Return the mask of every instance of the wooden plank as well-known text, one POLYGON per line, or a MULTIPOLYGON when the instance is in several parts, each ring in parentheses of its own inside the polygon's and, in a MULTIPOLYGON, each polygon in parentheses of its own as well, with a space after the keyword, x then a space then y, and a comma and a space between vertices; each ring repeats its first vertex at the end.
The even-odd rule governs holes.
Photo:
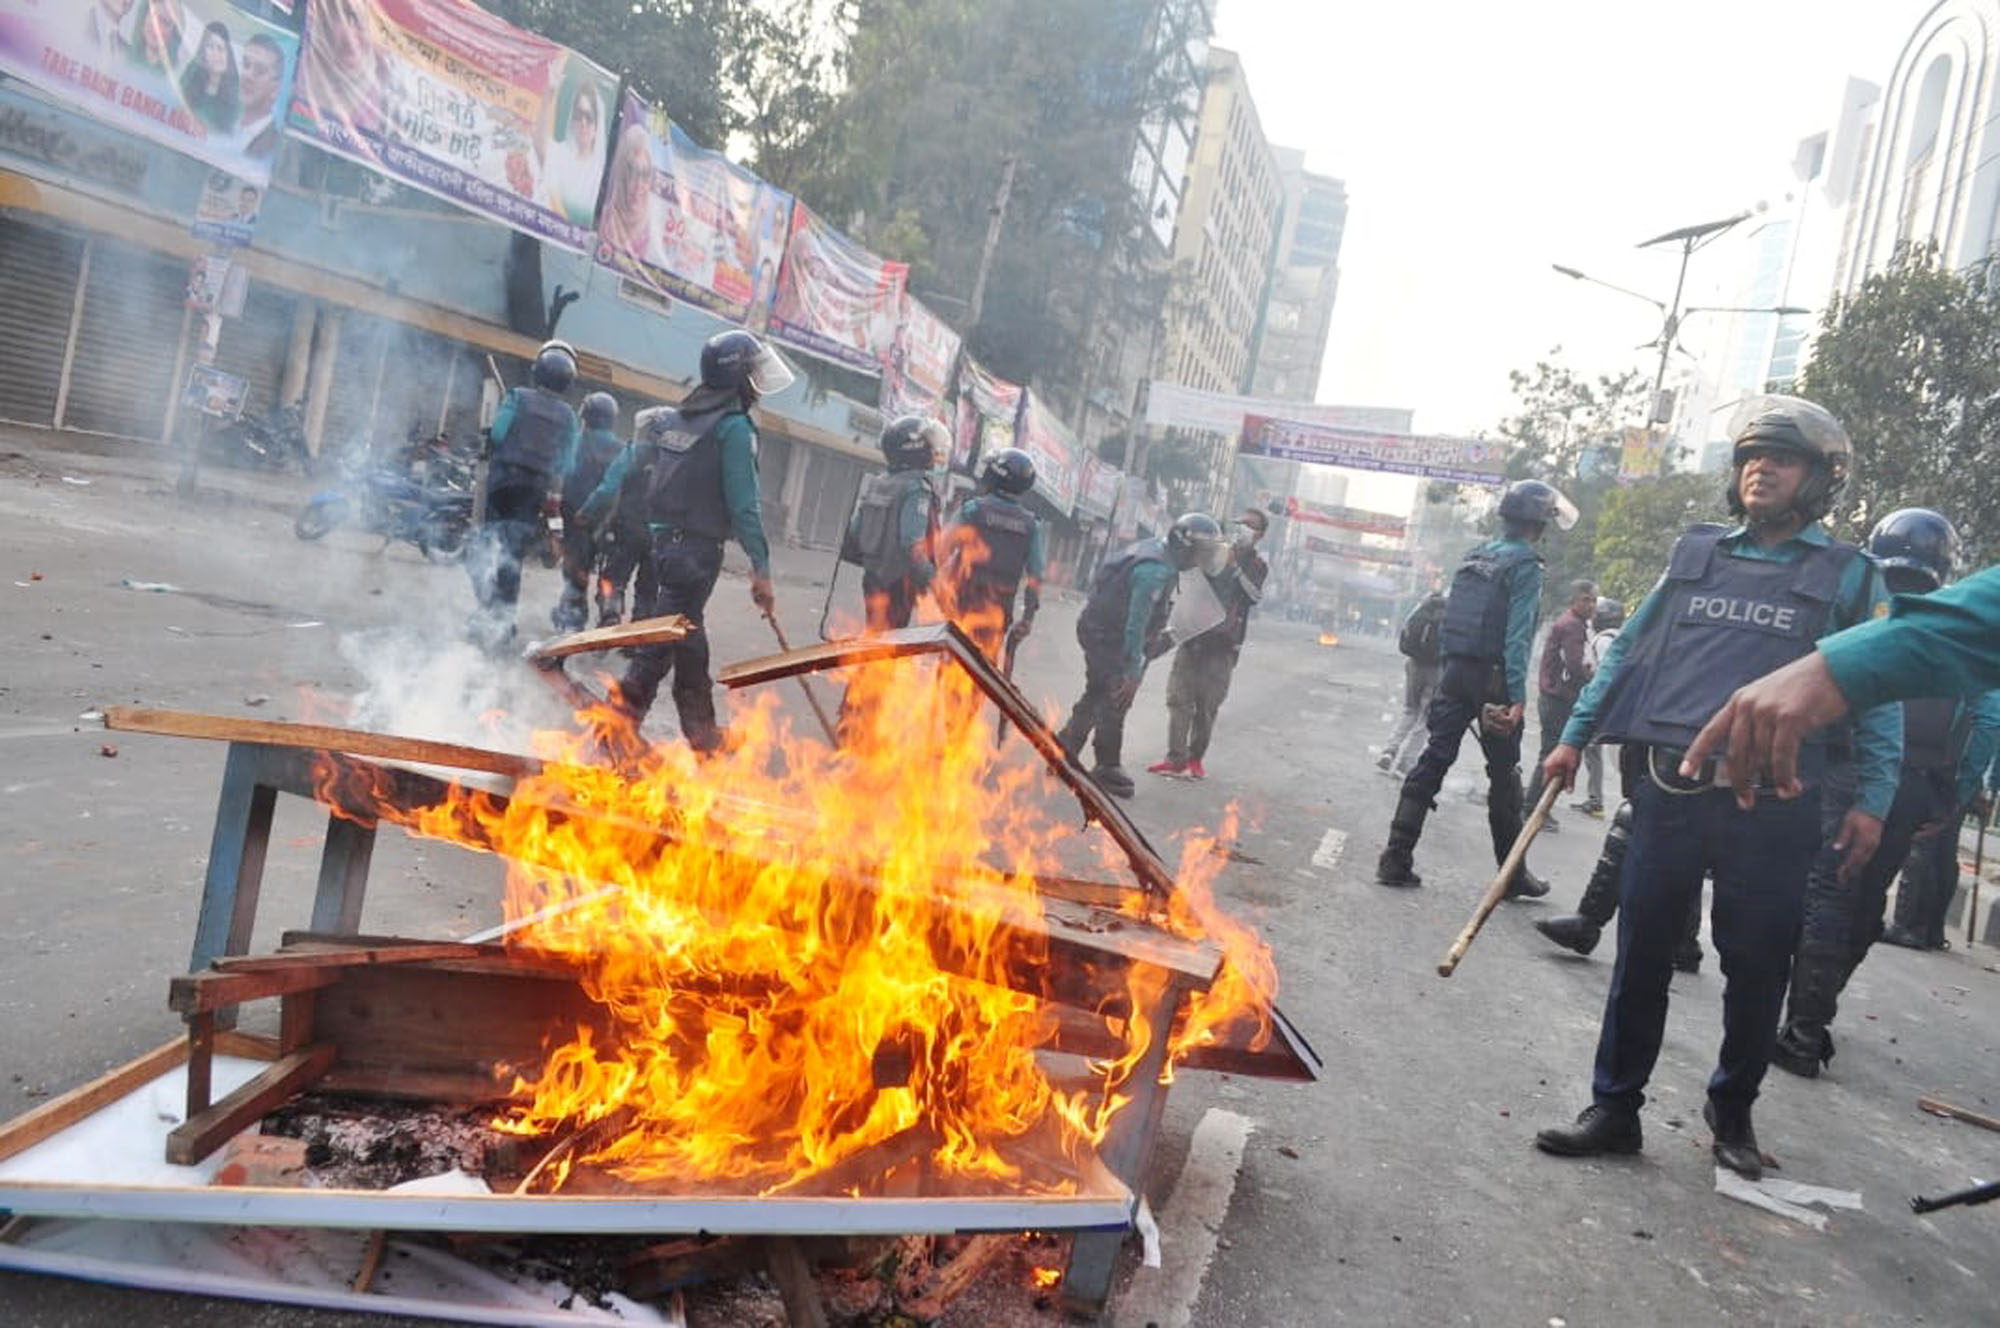
POLYGON ((880 634, 806 646, 727 665, 716 674, 718 683, 733 688, 775 681, 802 674, 884 660, 946 652, 947 633, 956 629, 941 624, 887 631, 880 634))
POLYGON ((191 1165, 201 1160, 232 1136, 317 1081, 337 1058, 334 1044, 321 1042, 285 1056, 221 1100, 191 1117, 168 1135, 165 1159, 172 1164, 191 1165))
POLYGON ((218 1029, 214 1043, 215 1054, 265 1062, 275 1061, 285 1052, 296 1048, 281 1048, 280 1039, 264 1035, 245 1033, 235 1029, 218 1029))
POLYGON ((280 973, 384 964, 425 962, 429 960, 468 957, 464 953, 469 947, 450 942, 427 943, 412 942, 382 947, 356 945, 343 948, 319 947, 297 952, 252 956, 227 956, 213 961, 212 971, 232 973, 280 973))
POLYGON ((680 641, 699 629, 685 616, 676 614, 637 620, 626 623, 577 632, 530 644, 525 655, 531 663, 547 666, 574 655, 680 641))
POLYGON ((186 1115, 191 1118, 210 1107, 212 1097, 212 1062, 217 1019, 211 1010, 194 1015, 189 1021, 187 1039, 188 1049, 186 1083, 186 1115))
POLYGON ((796 1239, 789 1237, 770 1237, 764 1243, 767 1269, 782 1298, 790 1328, 828 1328, 829 1321, 809 1264, 796 1239))
POLYGON ((642 1300, 653 1299, 679 1287, 746 1274, 763 1267, 763 1259, 754 1241, 741 1237, 700 1238, 694 1237, 653 1245, 631 1256, 622 1266, 617 1276, 626 1295, 642 1300))
POLYGON ((244 972, 214 971, 176 976, 170 980, 169 1008, 177 1013, 192 1016, 252 1000, 263 999, 324 986, 336 980, 340 972, 338 968, 295 967, 274 971, 256 971, 244 972))
POLYGON ((1918 1104, 1921 1109, 1932 1114, 1972 1124, 1987 1130, 2000 1132, 2000 1119, 1943 1101, 1926 1097, 1919 1097, 1918 1104))
POLYGON ((9 1158, 65 1129, 147 1083, 185 1063, 189 1047, 188 1038, 178 1037, 38 1106, 0 1127, 0 1161, 9 1158))
POLYGON ((899 1309, 918 1320, 928 1322, 939 1318, 948 1306, 966 1292, 979 1277, 1021 1242, 1018 1233, 988 1233, 973 1236, 944 1267, 933 1272, 922 1284, 914 1298, 900 1301, 899 1309))
POLYGON ((114 706, 105 709, 104 724, 110 730, 321 750, 455 768, 483 771, 522 778, 540 771, 542 763, 534 758, 461 745, 331 726, 272 721, 138 707, 114 706))

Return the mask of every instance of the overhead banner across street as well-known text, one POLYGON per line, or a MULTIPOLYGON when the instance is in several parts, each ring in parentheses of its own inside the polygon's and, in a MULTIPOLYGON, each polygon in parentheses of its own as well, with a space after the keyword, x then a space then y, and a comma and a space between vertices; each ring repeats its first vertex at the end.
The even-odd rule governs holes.
POLYGON ((708 310, 737 323, 759 326, 773 296, 785 247, 792 197, 720 155, 700 147, 661 111, 628 90, 621 97, 616 141, 597 227, 596 261, 625 277, 688 304, 708 310))
POLYGON ((799 349, 867 373, 880 375, 890 354, 901 313, 908 265, 879 259, 795 201, 793 208, 787 248, 768 327, 773 337, 799 349))
POLYGON ((296 135, 327 150, 566 249, 587 250, 604 170, 617 79, 578 54, 458 0, 314 0, 307 8, 306 38, 288 124, 296 135))
POLYGON ((1396 567, 1407 567, 1411 565, 1410 555, 1405 552, 1383 549, 1308 535, 1304 540, 1304 547, 1309 552, 1354 561, 1361 561, 1396 567))
POLYGON ((298 39, 285 29, 257 20, 226 0, 130 0, 122 5, 94 0, 9 0, 0 6, 0 71, 99 121, 174 149, 261 187, 268 182, 298 52, 298 39))
POLYGON ((1318 503, 1290 496, 1285 502, 1287 516, 1299 521, 1363 533, 1403 539, 1407 534, 1407 522, 1403 518, 1387 514, 1318 503))
POLYGON ((1388 433, 1315 425, 1310 423, 1251 415, 1244 419, 1239 443, 1244 453, 1322 465, 1498 487, 1504 483, 1503 469, 1509 449, 1504 442, 1443 436, 1388 433))
POLYGON ((1414 414, 1409 409, 1326 405, 1246 397, 1210 392, 1157 380, 1148 386, 1145 420, 1148 425, 1236 435, 1240 433, 1246 416, 1252 415, 1388 433, 1407 433, 1414 414))

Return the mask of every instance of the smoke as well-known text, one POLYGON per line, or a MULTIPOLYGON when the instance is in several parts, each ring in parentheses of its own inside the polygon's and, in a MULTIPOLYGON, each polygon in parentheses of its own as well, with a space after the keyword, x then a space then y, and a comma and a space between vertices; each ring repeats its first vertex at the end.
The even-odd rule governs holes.
POLYGON ((351 704, 351 719, 358 728, 525 753, 534 731, 574 727, 570 712, 552 690, 534 676, 534 667, 522 661, 495 657, 460 639, 441 639, 421 626, 402 626, 344 636, 340 642, 339 653, 363 681, 351 704))

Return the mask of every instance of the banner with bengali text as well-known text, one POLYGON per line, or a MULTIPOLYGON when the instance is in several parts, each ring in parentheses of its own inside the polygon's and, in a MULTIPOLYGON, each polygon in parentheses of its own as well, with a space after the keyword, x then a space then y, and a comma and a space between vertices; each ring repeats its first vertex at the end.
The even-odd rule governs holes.
POLYGON ((1077 515, 1105 520, 1111 517, 1123 487, 1124 471, 1094 455, 1085 454, 1075 504, 1077 515))
POLYGON ((0 71, 93 119, 186 154, 261 187, 268 183, 299 52, 296 35, 253 17, 226 0, 126 0, 122 5, 94 0, 9 0, 0 6, 0 71))
POLYGON ((1407 523, 1404 518, 1382 513, 1322 504, 1293 497, 1286 500, 1286 514, 1296 520, 1369 534, 1400 538, 1407 536, 1407 523))
POLYGON ((574 52, 459 0, 311 0, 307 7, 304 48, 288 123, 296 136, 397 180, 569 250, 587 251, 604 172, 617 79, 574 52))
POLYGON ((1036 467, 1036 490, 1061 514, 1067 516, 1075 506, 1081 479, 1082 449, 1061 419, 1030 391, 1023 402, 1018 445, 1028 453, 1036 467))
POLYGON ((958 333, 905 291, 902 302, 902 313, 884 371, 879 405, 886 419, 912 413, 940 417, 962 341, 958 333))
POLYGON ((1240 433, 1246 416, 1255 415, 1339 427, 1389 433, 1407 433, 1414 415, 1410 409, 1326 405, 1245 397, 1205 391, 1177 384, 1154 381, 1148 387, 1145 421, 1150 426, 1187 429, 1234 435, 1240 433))
POLYGON ((773 337, 796 348, 866 373, 880 375, 891 352, 907 279, 907 264, 882 260, 830 226, 801 203, 794 202, 788 242, 768 327, 773 337))
POLYGON ((1392 567, 1407 567, 1412 564, 1409 553, 1311 536, 1306 536, 1303 543, 1308 552, 1354 561, 1364 561, 1392 567))
POLYGON ((1023 389, 1018 385, 994 377, 967 356, 960 361, 956 419, 950 468, 962 474, 973 474, 981 459, 996 450, 1015 446, 1015 435, 1023 389))
POLYGON ((648 288, 759 330, 775 290, 790 218, 792 197, 717 153, 701 148, 661 111, 628 90, 621 95, 616 139, 597 225, 595 262, 648 288))
POLYGON ((1503 470, 1510 448, 1504 441, 1365 431, 1250 415, 1244 418, 1239 444, 1244 453, 1298 461, 1305 463, 1498 487, 1505 483, 1503 470))

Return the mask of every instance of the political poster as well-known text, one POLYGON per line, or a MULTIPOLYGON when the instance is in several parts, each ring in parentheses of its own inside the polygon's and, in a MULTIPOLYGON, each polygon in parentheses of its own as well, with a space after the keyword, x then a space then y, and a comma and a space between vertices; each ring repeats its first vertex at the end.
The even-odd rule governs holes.
POLYGON ((1404 518, 1388 514, 1323 504, 1293 497, 1287 499, 1285 505, 1286 515, 1299 521, 1369 534, 1398 538, 1407 536, 1407 523, 1404 518))
POLYGON ((880 375, 891 352, 907 278, 907 264, 882 260, 818 218, 804 204, 794 202, 788 241, 768 328, 773 337, 798 349, 866 373, 880 375))
POLYGON ((772 298, 784 252, 792 198, 716 153, 701 148, 662 112, 628 90, 621 97, 616 141, 597 224, 596 262, 654 291, 757 329, 772 298))
POLYGON ((1032 393, 1028 391, 1023 404, 1017 445, 1028 453, 1036 468, 1036 489, 1061 515, 1068 515, 1075 505, 1080 486, 1083 450, 1061 419, 1032 393))
POLYGON ((249 244, 262 207, 262 188, 222 171, 213 171, 208 174, 198 200, 191 230, 195 237, 225 246, 245 246, 249 244))
POLYGON ((0 8, 0 71, 91 118, 181 152, 261 187, 267 185, 298 52, 298 38, 284 29, 252 17, 227 0, 12 0, 0 8))
POLYGON ((903 295, 902 312, 883 375, 879 406, 885 418, 893 419, 906 414, 940 415, 961 345, 960 335, 907 292, 903 295))
POLYGON ((1074 508, 1079 516, 1106 520, 1111 517, 1123 487, 1124 474, 1120 469, 1094 455, 1085 454, 1074 508))
POLYGON ((1618 477, 1622 481, 1655 477, 1664 472, 1663 457, 1666 446, 1666 436, 1663 431, 1638 427, 1626 427, 1622 432, 1620 443, 1618 477))
POLYGON ((315 0, 307 6, 304 46, 287 122, 297 137, 560 247, 587 251, 607 155, 615 77, 568 49, 458 0, 315 0))
POLYGON ((1255 398, 1205 391, 1177 384, 1154 381, 1148 387, 1145 420, 1148 425, 1236 435, 1240 432, 1246 416, 1251 415, 1386 433, 1407 433, 1414 415, 1410 409, 1326 405, 1255 398))
POLYGON ((207 364, 197 363, 189 366, 188 378, 183 391, 182 406, 215 418, 234 419, 241 414, 248 392, 248 381, 239 376, 227 373, 207 364))
POLYGON ((1307 463, 1497 487, 1505 483, 1503 469, 1510 446, 1502 441, 1357 430, 1251 415, 1244 418, 1240 439, 1241 452, 1307 463))
POLYGON ((962 360, 958 378, 958 400, 950 468, 961 474, 972 474, 982 458, 999 449, 1016 446, 1016 428, 1023 392, 1020 386, 992 376, 968 357, 962 360))

